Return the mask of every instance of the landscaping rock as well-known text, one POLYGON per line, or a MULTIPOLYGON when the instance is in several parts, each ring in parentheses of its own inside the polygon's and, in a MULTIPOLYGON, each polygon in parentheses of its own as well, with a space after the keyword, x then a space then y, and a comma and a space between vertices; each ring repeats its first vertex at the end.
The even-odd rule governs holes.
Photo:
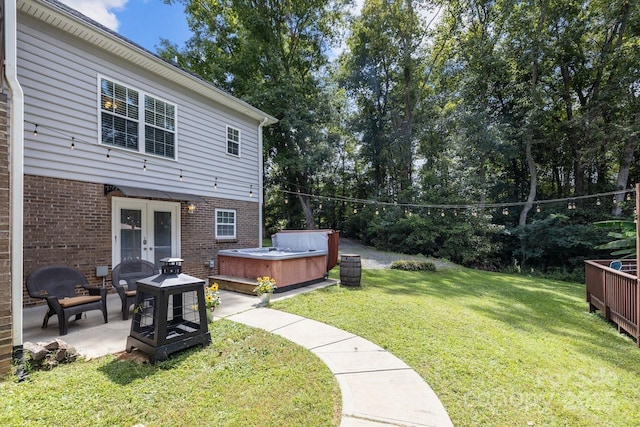
POLYGON ((77 357, 77 351, 62 340, 56 339, 49 342, 41 342, 37 343, 25 342, 23 345, 25 355, 31 362, 32 369, 52 369, 60 363, 67 363, 75 361, 77 357))

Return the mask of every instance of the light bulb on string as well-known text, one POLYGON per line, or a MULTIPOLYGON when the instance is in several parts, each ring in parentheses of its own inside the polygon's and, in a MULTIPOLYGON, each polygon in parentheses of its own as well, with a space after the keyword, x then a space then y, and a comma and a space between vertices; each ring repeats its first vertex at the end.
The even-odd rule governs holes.
POLYGON ((217 190, 217 185, 218 187, 217 182, 217 177, 215 177, 214 180, 214 191, 217 190))
POLYGON ((431 210, 430 207, 427 211, 427 215, 431 215, 431 210))
POLYGON ((441 210, 440 215, 442 217, 446 216, 445 215, 445 214, 444 210, 441 210))
POLYGON ((182 182, 183 180, 183 172, 181 168, 180 170, 179 181, 182 182))
POLYGON ((71 141, 71 145, 70 147, 72 150, 75 149, 75 137, 71 137, 72 143, 71 141))
POLYGON ((109 161, 110 161, 110 153, 111 149, 108 149, 106 156, 106 160, 109 161))
POLYGON ((614 205, 617 204, 617 201, 615 196, 614 195, 612 202, 614 205))
POLYGON ((627 201, 631 201, 631 194, 629 193, 627 193, 626 198, 627 201))
POLYGON ((319 209, 322 210, 323 206, 323 205, 321 202, 319 205, 319 209))
POLYGON ((597 206, 601 206, 601 202, 599 197, 598 196, 596 203, 597 206))
POLYGON ((358 214, 356 213, 358 212, 356 207, 354 207, 353 212, 354 214, 358 214))
POLYGON ((250 186, 249 197, 253 197, 252 183, 250 186))
POLYGON ((507 207, 504 207, 502 211, 502 214, 506 216, 509 215, 509 212, 507 207))
POLYGON ((38 124, 35 124, 34 127, 33 136, 36 137, 38 136, 38 124))
POLYGON ((375 213, 375 215, 379 215, 379 211, 378 208, 376 208, 375 213))
POLYGON ((537 204, 536 208, 536 212, 539 213, 541 212, 541 208, 539 204, 537 204))
POLYGON ((147 170, 147 161, 145 158, 143 166, 143 172, 146 172, 147 170))

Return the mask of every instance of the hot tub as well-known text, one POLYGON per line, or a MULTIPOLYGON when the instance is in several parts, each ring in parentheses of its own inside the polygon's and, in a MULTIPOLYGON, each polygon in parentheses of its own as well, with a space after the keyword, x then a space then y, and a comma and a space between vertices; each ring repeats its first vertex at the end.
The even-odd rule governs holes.
POLYGON ((218 254, 218 270, 221 275, 253 279, 264 276, 268 276, 274 279, 278 288, 275 292, 281 292, 298 287, 321 281, 325 279, 328 252, 326 250, 277 248, 251 248, 220 250, 218 254))

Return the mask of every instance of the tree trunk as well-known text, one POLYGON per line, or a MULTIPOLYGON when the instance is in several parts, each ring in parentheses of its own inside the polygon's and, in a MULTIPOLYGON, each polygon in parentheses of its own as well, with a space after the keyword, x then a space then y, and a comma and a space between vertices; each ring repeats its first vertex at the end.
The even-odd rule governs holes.
MULTIPOLYGON (((518 225, 522 226, 526 224, 528 213, 531 209, 537 193, 537 176, 536 165, 532 155, 533 133, 533 124, 529 122, 527 125, 527 130, 525 152, 526 160, 530 177, 530 181, 529 192, 526 203, 521 212, 518 225)), ((534 48, 532 64, 531 83, 531 97, 533 101, 534 108, 537 108, 539 104, 538 99, 537 90, 539 66, 538 59, 540 48, 540 41, 536 39, 534 44, 534 48)), ((536 37, 542 34, 543 25, 546 18, 547 6, 547 2, 542 0, 539 20, 538 18, 536 37)))
POLYGON ((314 215, 313 214, 313 210, 311 206, 310 197, 299 193, 298 196, 305 216, 306 224, 306 229, 310 230, 314 230, 316 228, 314 215))
POLYGON ((529 192, 526 203, 521 212, 519 220, 519 225, 526 225, 527 217, 528 213, 531 209, 537 193, 537 176, 536 165, 531 152, 532 142, 531 134, 529 133, 527 140, 525 149, 526 153, 526 159, 530 175, 530 183, 529 192))
MULTIPOLYGON (((629 140, 625 147, 623 156, 620 162, 620 166, 616 185, 616 189, 621 190, 627 188, 630 168, 634 158, 634 154, 637 142, 637 138, 633 135, 629 140)), ((624 199, 625 194, 615 194, 615 199, 616 203, 614 205, 611 212, 613 216, 618 217, 621 215, 622 211, 621 203, 624 199)))

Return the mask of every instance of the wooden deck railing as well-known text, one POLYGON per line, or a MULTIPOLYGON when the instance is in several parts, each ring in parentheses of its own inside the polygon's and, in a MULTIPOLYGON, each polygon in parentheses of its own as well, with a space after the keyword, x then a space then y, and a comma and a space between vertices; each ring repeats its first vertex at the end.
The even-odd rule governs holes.
POLYGON ((635 261, 626 261, 620 271, 609 267, 611 260, 592 260, 585 261, 586 297, 590 312, 600 310, 607 319, 615 323, 619 330, 624 330, 636 339, 636 343, 640 346, 640 306, 637 273, 637 266, 635 261))

